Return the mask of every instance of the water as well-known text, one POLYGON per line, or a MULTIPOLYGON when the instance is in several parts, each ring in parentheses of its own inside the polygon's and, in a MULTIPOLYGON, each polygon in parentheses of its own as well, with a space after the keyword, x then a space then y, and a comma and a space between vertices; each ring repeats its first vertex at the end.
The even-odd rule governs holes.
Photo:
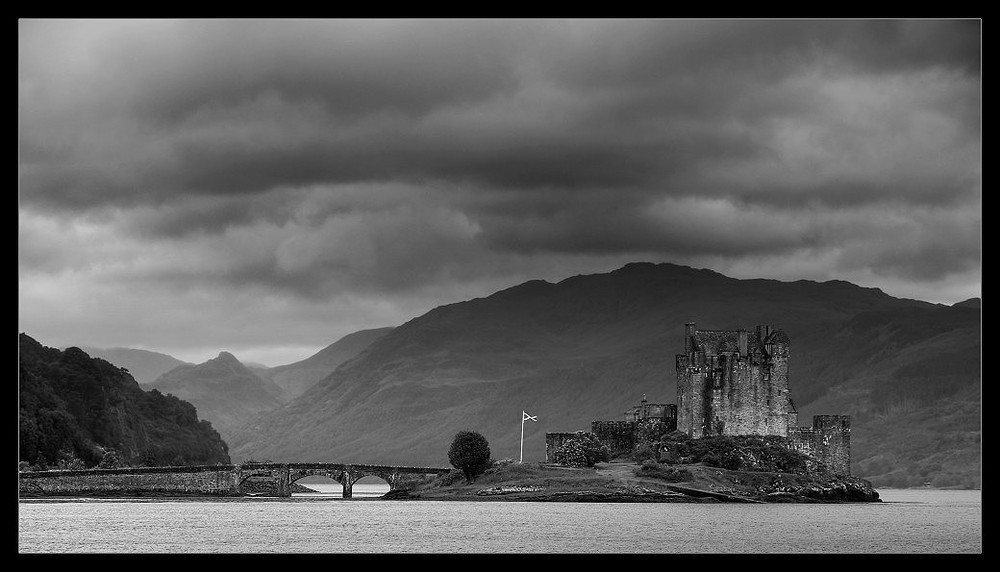
POLYGON ((355 500, 345 500, 327 493, 297 495, 290 499, 102 499, 24 500, 19 503, 19 552, 24 553, 637 553, 982 553, 982 514, 981 491, 879 490, 884 502, 871 504, 688 504, 390 501, 366 498, 378 485, 355 485, 355 500))
MULTIPOLYGON (((303 483, 299 481, 302 485, 317 491, 310 493, 292 493, 293 498, 325 498, 329 497, 338 498, 342 498, 343 487, 340 483, 332 482, 311 482, 303 483)), ((357 483, 352 486, 352 498, 368 498, 379 497, 389 491, 389 485, 383 482, 378 484, 357 483)))

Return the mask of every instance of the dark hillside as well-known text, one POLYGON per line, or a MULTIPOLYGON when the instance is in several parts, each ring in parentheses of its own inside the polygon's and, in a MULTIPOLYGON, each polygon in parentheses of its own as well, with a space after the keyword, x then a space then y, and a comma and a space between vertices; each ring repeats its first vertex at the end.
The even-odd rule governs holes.
POLYGON ((22 332, 19 336, 19 460, 41 467, 54 466, 60 461, 75 458, 88 465, 97 464, 108 449, 115 449, 129 464, 209 464, 230 462, 227 447, 209 422, 199 421, 194 407, 185 401, 153 391, 145 392, 128 373, 104 360, 91 357, 78 348, 72 347, 63 351, 43 346, 22 332))

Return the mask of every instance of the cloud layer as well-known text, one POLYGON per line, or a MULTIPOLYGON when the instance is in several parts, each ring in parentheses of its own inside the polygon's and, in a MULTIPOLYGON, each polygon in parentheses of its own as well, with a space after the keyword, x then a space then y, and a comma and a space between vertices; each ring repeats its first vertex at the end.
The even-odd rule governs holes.
POLYGON ((523 280, 605 271, 632 260, 670 261, 708 267, 737 276, 852 280, 897 295, 950 303, 979 293, 981 278, 981 24, 977 21, 748 21, 626 20, 429 21, 389 20, 26 21, 19 22, 19 296, 21 326, 45 343, 140 346, 186 352, 244 348, 258 356, 275 345, 314 349, 356 329, 398 324, 436 305, 490 293, 523 280))

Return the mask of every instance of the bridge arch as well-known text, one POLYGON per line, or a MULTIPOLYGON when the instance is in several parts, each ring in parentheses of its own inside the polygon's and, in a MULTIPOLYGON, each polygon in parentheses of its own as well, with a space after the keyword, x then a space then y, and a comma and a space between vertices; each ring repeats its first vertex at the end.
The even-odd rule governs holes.
POLYGON ((381 477, 376 475, 365 475, 358 479, 353 485, 353 490, 354 494, 362 494, 365 496, 380 496, 398 487, 381 477))
POLYGON ((323 473, 322 471, 316 471, 311 474, 306 474, 302 472, 290 471, 289 479, 290 483, 290 490, 293 496, 297 488, 299 493, 330 495, 342 496, 343 487, 341 481, 340 471, 323 473))
POLYGON ((243 494, 262 494, 273 491, 279 496, 287 496, 288 489, 287 470, 281 467, 255 467, 246 469, 236 468, 234 472, 236 489, 243 494), (256 485, 261 481, 265 482, 268 486, 256 485))

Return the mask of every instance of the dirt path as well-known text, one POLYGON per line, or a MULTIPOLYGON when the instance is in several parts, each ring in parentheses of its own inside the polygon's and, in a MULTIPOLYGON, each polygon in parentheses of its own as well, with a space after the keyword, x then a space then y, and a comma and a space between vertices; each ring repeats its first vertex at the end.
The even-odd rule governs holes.
POLYGON ((600 463, 594 467, 598 476, 609 478, 624 485, 629 484, 634 485, 647 481, 637 476, 634 473, 636 467, 634 463, 622 463, 611 462, 607 463, 600 463))
POLYGON ((672 489, 661 480, 651 478, 636 476, 635 473, 636 467, 635 463, 629 462, 608 462, 595 465, 596 475, 611 480, 624 488, 632 488, 636 487, 659 491, 672 489))

